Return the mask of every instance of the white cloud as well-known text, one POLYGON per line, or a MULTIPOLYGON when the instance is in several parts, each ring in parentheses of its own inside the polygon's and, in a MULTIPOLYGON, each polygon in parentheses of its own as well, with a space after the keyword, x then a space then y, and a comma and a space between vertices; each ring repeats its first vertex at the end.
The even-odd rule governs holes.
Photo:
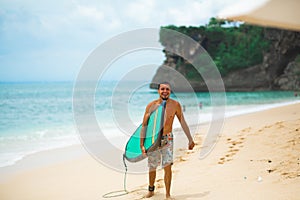
POLYGON ((156 1, 142 0, 136 0, 138 1, 133 1, 131 2, 126 6, 124 14, 128 19, 134 21, 132 22, 137 22, 143 24, 147 24, 153 19, 156 9, 155 11, 155 7, 156 1))
POLYGON ((270 0, 255 0, 249 1, 245 0, 241 0, 237 2, 236 2, 230 6, 225 7, 225 8, 218 13, 218 16, 222 18, 230 17, 231 16, 242 15, 250 12, 255 9, 256 9, 265 4, 270 0))
POLYGON ((192 25, 196 25, 198 26, 206 22, 208 18, 212 16, 213 15, 207 7, 211 5, 205 2, 201 2, 189 1, 190 2, 179 7, 172 7, 168 9, 165 13, 166 14, 165 18, 165 22, 170 24, 183 25, 188 25, 186 26, 192 25))
POLYGON ((77 10, 79 15, 88 19, 96 20, 101 21, 104 19, 104 13, 96 8, 96 7, 87 6, 83 5, 77 5, 77 10))
POLYGON ((164 19, 164 23, 169 24, 179 25, 192 26, 197 26, 204 25, 208 22, 211 17, 216 17, 218 12, 227 6, 239 0, 226 0, 228 1, 220 0, 211 0, 199 1, 191 0, 187 0, 183 2, 182 1, 181 5, 172 4, 169 8, 167 8, 163 17, 164 19))
POLYGON ((123 12, 125 19, 127 19, 127 24, 138 26, 154 26, 159 28, 159 26, 172 24, 175 25, 198 26, 203 25, 207 23, 211 17, 216 17, 218 12, 223 9, 227 5, 229 5, 233 2, 239 1, 237 0, 202 0, 204 1, 196 0, 185 0, 168 2, 164 1, 156 0, 148 1, 150 0, 136 0, 129 3, 125 4, 125 8, 123 12))
POLYGON ((4 5, 9 8, 10 14, 2 10, 2 15, 4 19, 1 29, 7 31, 7 34, 12 33, 25 33, 30 34, 37 38, 48 38, 73 37, 81 37, 81 35, 91 35, 107 37, 109 35, 114 35, 125 30, 147 27, 155 27, 159 28, 160 26, 172 24, 176 25, 197 26, 207 23, 209 18, 216 15, 225 5, 238 0, 230 0, 225 2, 222 0, 183 0, 170 2, 158 0, 138 0, 126 2, 124 1, 118 1, 114 2, 106 0, 98 1, 88 1, 74 0, 72 1, 62 0, 59 4, 48 1, 41 3, 37 3, 33 1, 23 2, 20 1, 17 6, 7 0, 4 5))
POLYGON ((100 5, 91 6, 83 5, 77 5, 76 7, 77 9, 73 12, 72 16, 72 20, 76 20, 76 22, 80 24, 77 25, 84 27, 88 26, 90 27, 94 27, 94 30, 99 31, 103 30, 107 31, 111 31, 120 28, 121 25, 119 17, 115 8, 109 5, 103 4, 100 5))
POLYGON ((77 58, 76 62, 80 62, 78 58, 82 57, 86 57, 89 52, 99 44, 109 38, 122 32, 138 28, 153 27, 158 28, 162 26, 173 24, 175 25, 196 26, 203 25, 208 22, 209 18, 215 16, 223 8, 231 3, 240 0, 178 0, 173 1, 151 0, 114 1, 108 0, 47 0, 43 1, 29 0, 1 0, 0 15, 0 57, 0 66, 5 65, 11 67, 10 71, 14 71, 18 72, 18 66, 26 65, 30 68, 38 67, 39 63, 28 61, 41 58, 39 62, 43 63, 51 69, 50 63, 55 61, 55 66, 63 68, 66 63, 73 63, 68 70, 72 70, 72 66, 75 67, 75 63, 69 62, 77 58), (61 56, 57 56, 55 60, 51 55, 57 55, 57 51, 61 56))

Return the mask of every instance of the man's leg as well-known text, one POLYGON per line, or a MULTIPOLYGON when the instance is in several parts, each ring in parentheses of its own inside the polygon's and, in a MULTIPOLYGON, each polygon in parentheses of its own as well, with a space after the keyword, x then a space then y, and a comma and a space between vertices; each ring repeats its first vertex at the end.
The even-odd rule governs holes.
POLYGON ((171 183, 172 177, 172 172, 171 167, 172 165, 170 164, 164 167, 164 180, 166 191, 166 198, 170 198, 171 195, 170 194, 171 183))
POLYGON ((148 158, 149 176, 149 186, 148 190, 149 190, 146 196, 144 197, 148 198, 153 196, 154 194, 154 185, 156 177, 156 170, 157 166, 161 163, 161 156, 160 151, 156 150, 158 151, 149 152, 148 154, 148 158))
POLYGON ((156 168, 152 168, 154 169, 150 169, 149 172, 149 186, 153 187, 155 182, 156 176, 156 168))
POLYGON ((156 168, 150 168, 149 171, 149 190, 146 196, 144 197, 148 198, 152 197, 154 194, 154 185, 156 177, 156 168), (152 189, 153 187, 153 191, 152 189))
POLYGON ((169 134, 168 135, 168 143, 162 150, 162 164, 164 167, 164 180, 166 191, 166 199, 172 199, 170 193, 171 184, 172 176, 172 171, 171 167, 173 163, 173 134, 171 133, 169 134))

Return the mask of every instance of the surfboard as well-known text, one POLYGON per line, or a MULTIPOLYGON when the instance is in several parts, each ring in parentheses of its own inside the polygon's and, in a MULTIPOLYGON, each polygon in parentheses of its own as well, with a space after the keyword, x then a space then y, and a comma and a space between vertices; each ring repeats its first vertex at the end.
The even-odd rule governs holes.
MULTIPOLYGON (((158 107, 158 108, 151 113, 148 120, 148 124, 145 132, 144 145, 146 152, 150 152, 153 151, 159 146, 163 131, 164 116, 166 101, 163 101, 158 107)), ((137 162, 144 159, 145 157, 142 153, 141 149, 140 148, 140 135, 142 127, 142 123, 132 135, 129 139, 126 145, 124 155, 123 155, 126 159, 127 160, 131 162, 137 162)))

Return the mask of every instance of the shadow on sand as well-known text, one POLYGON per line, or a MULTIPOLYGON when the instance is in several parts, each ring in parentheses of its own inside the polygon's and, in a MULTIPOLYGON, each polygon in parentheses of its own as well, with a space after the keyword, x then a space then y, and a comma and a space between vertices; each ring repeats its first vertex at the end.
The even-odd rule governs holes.
MULTIPOLYGON (((206 192, 190 194, 174 195, 171 197, 174 198, 176 200, 182 200, 197 199, 202 198, 210 194, 209 190, 208 192, 207 190, 206 192)), ((165 199, 165 194, 160 193, 156 193, 153 197, 149 198, 143 198, 145 197, 139 198, 137 199, 143 199, 156 200, 160 200, 165 199)))
POLYGON ((173 196, 175 199, 176 200, 181 200, 194 199, 198 199, 206 196, 209 195, 210 192, 208 191, 200 193, 189 194, 185 194, 173 196))

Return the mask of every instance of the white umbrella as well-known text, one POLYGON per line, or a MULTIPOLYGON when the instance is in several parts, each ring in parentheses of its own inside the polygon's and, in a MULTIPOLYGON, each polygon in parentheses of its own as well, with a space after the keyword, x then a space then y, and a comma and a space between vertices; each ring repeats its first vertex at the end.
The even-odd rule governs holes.
POLYGON ((218 18, 226 19, 230 20, 239 21, 243 21, 248 23, 253 24, 270 27, 274 27, 300 31, 300 0, 257 0, 253 1, 245 0, 240 2, 225 9, 218 14, 218 18))

